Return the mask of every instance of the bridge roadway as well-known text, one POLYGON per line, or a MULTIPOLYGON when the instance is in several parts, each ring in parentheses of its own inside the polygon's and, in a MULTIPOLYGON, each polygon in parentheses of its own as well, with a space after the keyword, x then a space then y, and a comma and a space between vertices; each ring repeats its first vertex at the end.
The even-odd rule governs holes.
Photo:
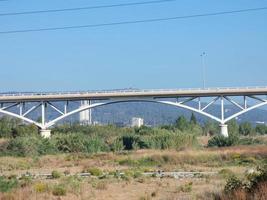
POLYGON ((165 98, 188 97, 203 97, 226 96, 238 96, 263 95, 267 95, 267 87, 245 87, 243 88, 218 88, 196 89, 182 89, 160 90, 119 90, 83 92, 65 92, 43 93, 12 93, 0 94, 0 102, 13 102, 24 101, 28 102, 41 101, 61 101, 90 100, 106 100, 116 98, 124 99, 145 97, 152 98, 165 98))

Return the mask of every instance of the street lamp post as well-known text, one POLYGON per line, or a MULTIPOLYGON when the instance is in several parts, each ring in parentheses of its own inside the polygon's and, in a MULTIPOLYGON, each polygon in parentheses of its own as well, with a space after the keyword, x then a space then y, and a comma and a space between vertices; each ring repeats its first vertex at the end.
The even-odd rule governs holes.
POLYGON ((203 89, 207 88, 206 87, 206 72, 205 59, 204 61, 206 54, 204 51, 200 56, 201 56, 202 64, 202 69, 203 83, 203 89))

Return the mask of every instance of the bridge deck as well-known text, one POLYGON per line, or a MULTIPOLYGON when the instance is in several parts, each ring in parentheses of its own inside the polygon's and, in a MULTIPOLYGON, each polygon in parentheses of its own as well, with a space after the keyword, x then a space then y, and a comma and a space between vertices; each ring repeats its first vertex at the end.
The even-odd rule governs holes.
POLYGON ((232 96, 255 95, 267 95, 267 87, 249 87, 245 88, 219 88, 197 89, 184 89, 162 90, 127 90, 105 91, 83 92, 79 92, 45 93, 18 93, 0 94, 0 102, 7 102, 30 101, 62 101, 67 100, 71 101, 80 100, 94 100, 118 98, 147 98, 160 98, 193 97, 208 97, 225 95, 226 96, 232 96))

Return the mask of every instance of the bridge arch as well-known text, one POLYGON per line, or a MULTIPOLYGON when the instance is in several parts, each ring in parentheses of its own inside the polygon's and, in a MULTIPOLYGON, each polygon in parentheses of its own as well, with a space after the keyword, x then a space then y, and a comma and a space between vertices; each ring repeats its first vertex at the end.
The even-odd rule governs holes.
POLYGON ((166 105, 168 105, 189 110, 193 112, 198 113, 216 121, 220 123, 222 123, 222 120, 217 117, 210 114, 204 111, 199 110, 195 108, 185 105, 181 103, 177 103, 169 101, 148 100, 137 99, 134 99, 130 100, 121 100, 105 102, 101 103, 97 103, 93 104, 83 107, 77 109, 63 115, 47 123, 45 128, 47 129, 54 125, 59 121, 70 116, 84 111, 90 109, 104 106, 114 104, 132 102, 141 102, 156 103, 166 105))

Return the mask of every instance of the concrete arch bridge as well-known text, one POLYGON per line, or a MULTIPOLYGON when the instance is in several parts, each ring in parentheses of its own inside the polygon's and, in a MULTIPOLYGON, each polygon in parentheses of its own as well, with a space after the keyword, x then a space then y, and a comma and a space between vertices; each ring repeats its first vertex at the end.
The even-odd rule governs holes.
POLYGON ((161 90, 123 90, 103 91, 81 92, 40 93, 10 93, 0 94, 0 114, 6 115, 20 119, 28 123, 36 125, 40 130, 41 135, 45 137, 50 137, 50 128, 60 121, 75 114, 87 111, 92 111, 90 109, 112 104, 127 102, 150 102, 163 104, 185 109, 202 115, 219 122, 221 127, 221 134, 226 137, 228 137, 228 133, 227 122, 257 108, 267 105, 267 87, 248 87, 244 88, 219 88, 197 89, 183 89, 161 90), (220 114, 217 116, 209 112, 209 108, 215 104, 220 106, 220 114), (237 111, 229 115, 224 105, 231 104, 237 108, 237 111), (48 108, 58 113, 58 116, 48 120, 47 113, 48 108), (81 102, 81 105, 77 108, 70 108, 69 103, 76 101, 81 102), (40 120, 34 120, 30 118, 30 113, 37 112, 40 120), (60 101, 63 107, 57 105, 60 101))

